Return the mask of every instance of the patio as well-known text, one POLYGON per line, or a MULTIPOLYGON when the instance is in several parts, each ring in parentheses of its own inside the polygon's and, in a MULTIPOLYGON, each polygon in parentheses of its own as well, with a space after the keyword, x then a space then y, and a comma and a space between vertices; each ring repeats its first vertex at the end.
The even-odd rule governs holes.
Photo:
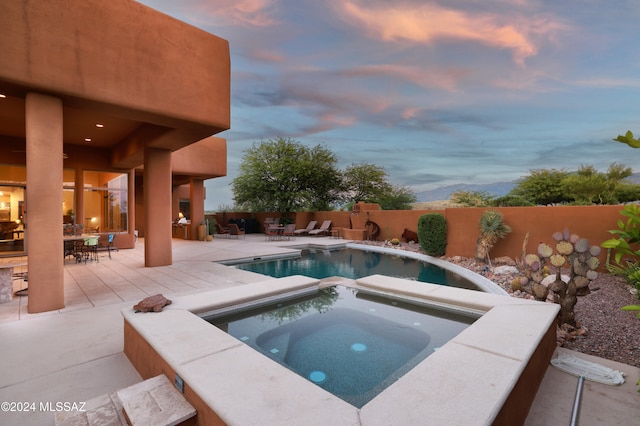
MULTIPOLYGON (((263 234, 251 234, 239 239, 216 238, 211 242, 173 240, 173 266, 144 268, 144 241, 140 240, 135 249, 118 251, 109 259, 106 252, 100 252, 100 262, 77 263, 67 260, 64 273, 66 306, 62 310, 37 314, 26 314, 27 297, 14 297, 13 301, 0 305, 0 339, 3 349, 0 353, 0 401, 45 402, 82 402, 142 381, 123 353, 123 321, 120 310, 136 303, 146 296, 162 292, 168 299, 214 289, 244 285, 269 279, 261 275, 220 265, 216 261, 287 255, 295 251, 292 247, 310 244, 328 247, 339 246, 347 241, 337 239, 300 237, 290 241, 266 241, 263 234)), ((618 388, 585 381, 580 425, 610 424, 634 425, 640 416, 635 381, 640 373, 636 368, 577 354, 575 355, 627 372, 627 382, 618 388)), ((569 424, 577 379, 550 367, 527 420, 527 425, 569 424)), ((13 412, 0 414, 1 423, 28 425, 54 425, 54 412, 40 411, 37 406, 35 411, 19 413, 13 412)), ((14 290, 19 290, 24 283, 16 280, 14 290)))

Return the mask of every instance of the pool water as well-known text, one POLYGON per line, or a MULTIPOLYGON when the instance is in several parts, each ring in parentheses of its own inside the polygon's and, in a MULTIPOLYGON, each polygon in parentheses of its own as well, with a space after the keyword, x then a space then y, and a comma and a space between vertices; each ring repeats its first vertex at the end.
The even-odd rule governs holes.
POLYGON ((480 290, 474 283, 452 272, 429 263, 404 257, 353 249, 328 250, 310 249, 303 251, 301 257, 247 263, 235 265, 237 268, 262 274, 277 278, 294 275, 302 275, 318 279, 322 279, 334 276, 356 279, 371 275, 377 274, 474 290, 480 290))
POLYGON ((256 350, 358 408, 365 404, 444 344, 474 322, 477 317, 437 309, 433 307, 415 305, 402 300, 370 295, 348 287, 336 286, 322 289, 315 295, 222 317, 209 317, 205 319, 256 350))

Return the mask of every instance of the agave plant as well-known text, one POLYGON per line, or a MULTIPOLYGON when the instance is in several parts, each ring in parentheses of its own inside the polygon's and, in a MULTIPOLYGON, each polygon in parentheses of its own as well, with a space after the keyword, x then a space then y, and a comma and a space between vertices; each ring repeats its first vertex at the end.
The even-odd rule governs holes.
POLYGON ((486 261, 491 265, 489 253, 498 240, 505 238, 511 231, 511 228, 504 221, 503 215, 499 212, 495 210, 487 210, 482 215, 479 223, 480 235, 477 240, 475 256, 476 260, 484 262, 486 261))

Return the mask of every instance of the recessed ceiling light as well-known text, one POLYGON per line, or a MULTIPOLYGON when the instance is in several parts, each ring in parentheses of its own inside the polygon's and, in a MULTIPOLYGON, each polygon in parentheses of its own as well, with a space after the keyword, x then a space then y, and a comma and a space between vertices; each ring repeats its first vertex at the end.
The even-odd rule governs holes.
POLYGON ((105 127, 104 126, 103 124, 99 123, 98 124, 97 122, 96 127, 101 128, 105 127))
POLYGON ((93 140, 90 138, 85 138, 85 140, 84 138, 85 142, 90 142, 93 140))
POLYGON ((1 93, 0 94, 0 98, 6 98, 6 95, 5 95, 1 93))

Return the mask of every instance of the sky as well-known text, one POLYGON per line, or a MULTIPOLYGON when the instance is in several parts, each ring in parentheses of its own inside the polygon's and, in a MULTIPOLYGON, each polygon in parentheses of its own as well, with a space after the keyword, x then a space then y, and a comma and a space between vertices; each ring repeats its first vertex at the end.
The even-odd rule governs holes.
POLYGON ((418 192, 458 183, 489 183, 515 180, 537 169, 577 170, 581 165, 592 165, 604 173, 614 161, 640 172, 640 151, 611 140, 629 130, 640 133, 640 2, 634 0, 196 0, 140 0, 144 4, 229 41, 231 60, 231 129, 217 135, 227 139, 228 159, 227 177, 208 180, 205 210, 217 210, 234 205, 231 186, 247 149, 261 142, 285 136, 309 146, 323 145, 338 156, 338 169, 352 164, 370 163, 385 167, 389 182, 418 192))

